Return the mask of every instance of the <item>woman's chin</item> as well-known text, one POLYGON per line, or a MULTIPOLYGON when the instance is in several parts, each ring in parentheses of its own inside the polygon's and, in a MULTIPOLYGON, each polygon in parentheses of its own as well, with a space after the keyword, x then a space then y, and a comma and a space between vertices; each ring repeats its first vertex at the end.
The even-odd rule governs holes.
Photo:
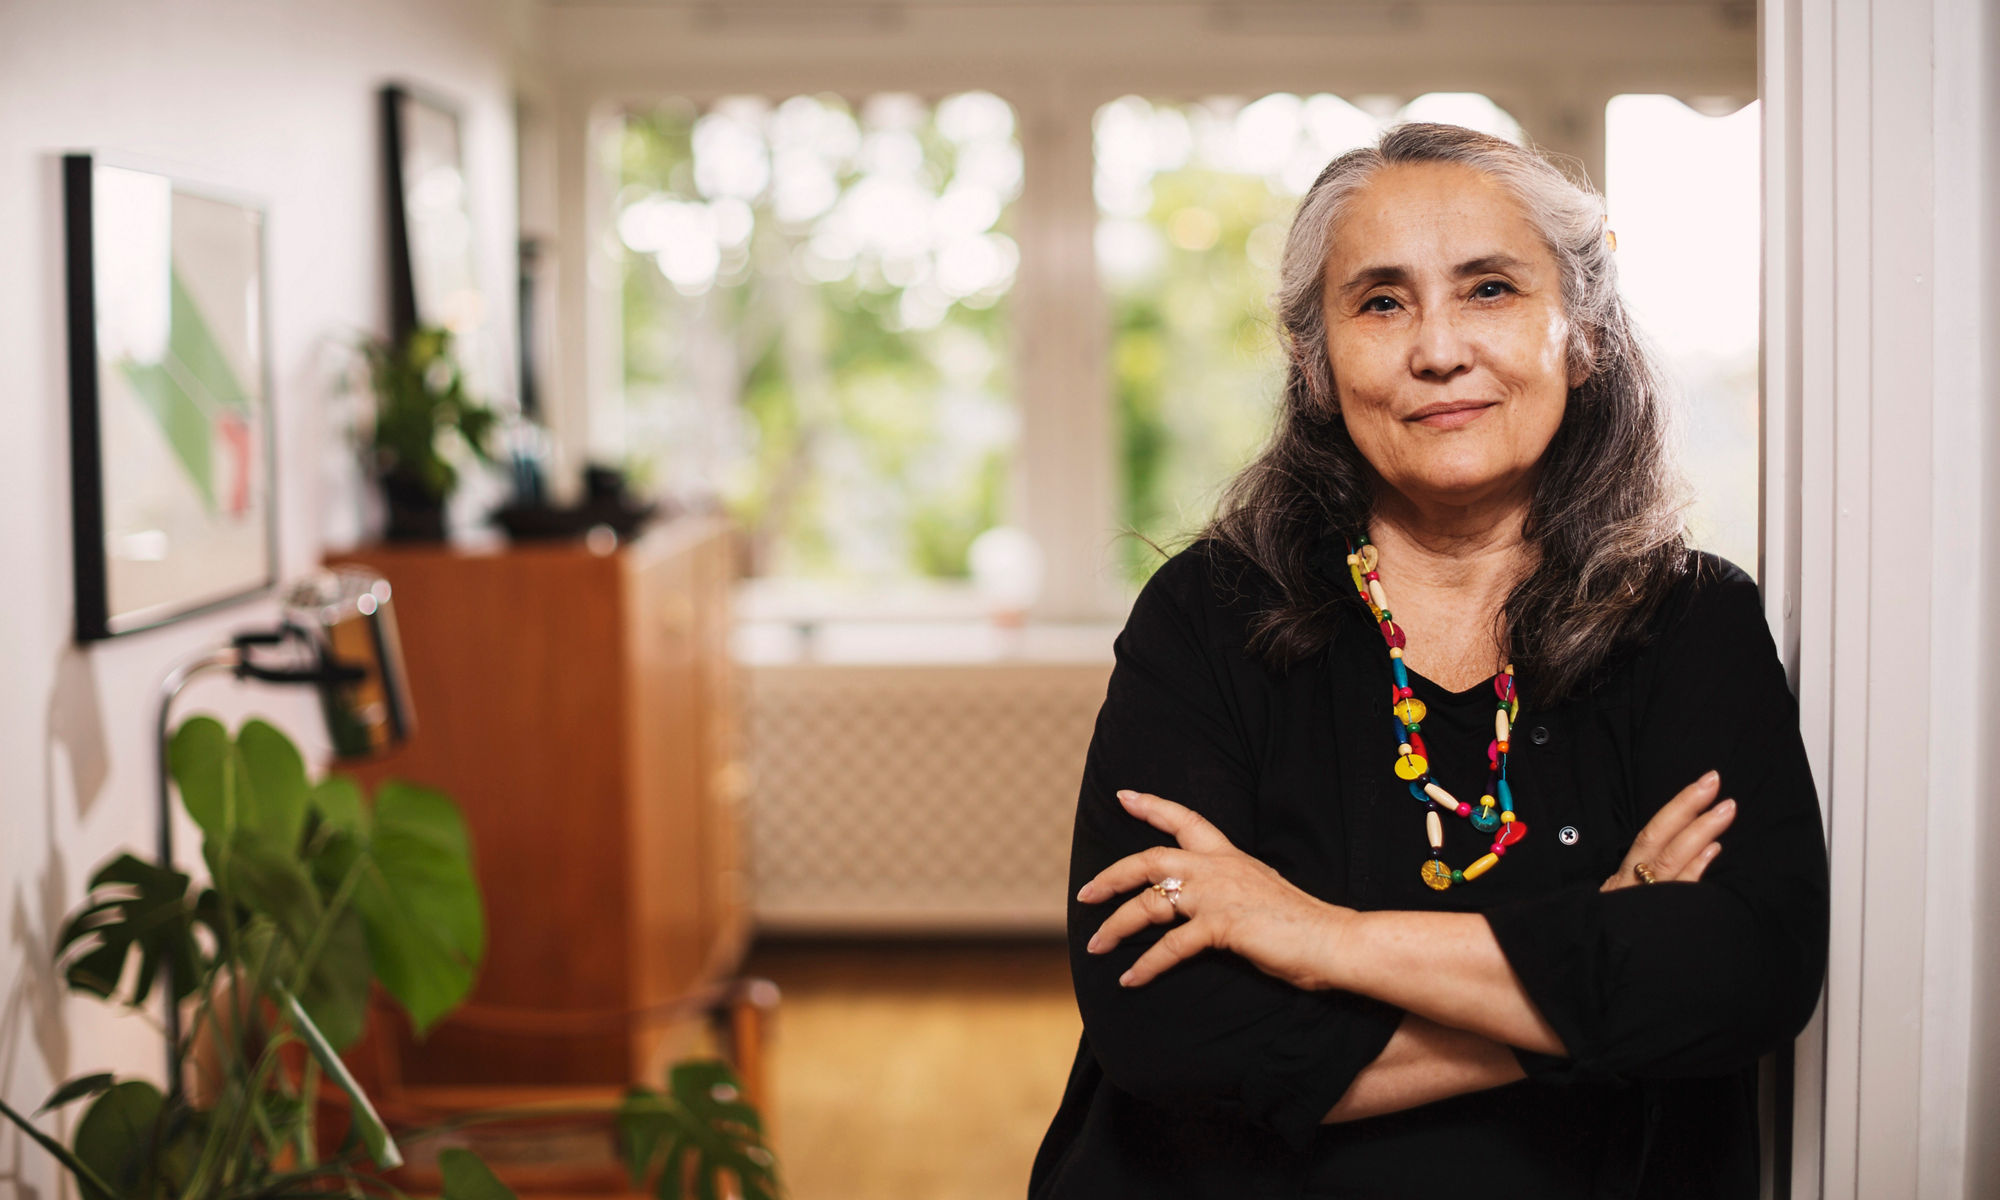
POLYGON ((1474 505, 1511 492, 1520 473, 1497 469, 1484 463, 1443 466, 1422 472, 1410 478, 1398 489, 1415 501, 1451 505, 1474 505))

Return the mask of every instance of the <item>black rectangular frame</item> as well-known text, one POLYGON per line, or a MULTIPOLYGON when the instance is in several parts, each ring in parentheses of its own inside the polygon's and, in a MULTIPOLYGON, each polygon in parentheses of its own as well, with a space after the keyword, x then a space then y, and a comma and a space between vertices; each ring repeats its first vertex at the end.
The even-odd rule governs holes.
POLYGON ((70 448, 75 639, 88 643, 153 629, 262 596, 276 587, 279 569, 278 506, 276 462, 276 399, 271 385, 269 267, 269 207, 261 201, 223 189, 209 187, 152 164, 99 153, 78 152, 62 156, 66 302, 70 388, 70 448), (102 417, 96 330, 95 246, 93 239, 93 170, 99 164, 164 176, 178 190, 254 210, 260 215, 258 280, 260 311, 258 383, 265 406, 262 442, 267 572, 258 584, 237 592, 125 614, 109 612, 102 446, 102 417))

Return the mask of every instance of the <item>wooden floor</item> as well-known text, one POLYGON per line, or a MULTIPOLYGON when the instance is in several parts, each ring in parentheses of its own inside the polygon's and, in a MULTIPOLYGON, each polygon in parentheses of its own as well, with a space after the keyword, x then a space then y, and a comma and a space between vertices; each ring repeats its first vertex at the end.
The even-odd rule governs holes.
POLYGON ((1060 942, 765 942, 753 949, 745 972, 773 980, 783 991, 769 1059, 772 1133, 792 1200, 1023 1200, 1030 1163, 1062 1092, 1081 1029, 1060 942))

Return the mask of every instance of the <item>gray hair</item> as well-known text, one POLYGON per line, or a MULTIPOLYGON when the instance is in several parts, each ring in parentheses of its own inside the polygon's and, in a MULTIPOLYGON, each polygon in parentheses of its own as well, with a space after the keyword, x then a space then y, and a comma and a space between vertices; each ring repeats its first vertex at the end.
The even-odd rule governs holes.
POLYGON ((1497 137, 1450 125, 1412 122, 1386 130, 1375 146, 1353 150, 1330 162, 1301 201, 1287 238, 1273 305, 1289 363, 1277 426, 1265 450, 1232 480, 1203 535, 1235 550, 1275 580, 1281 600, 1254 618, 1251 647, 1273 665, 1284 666, 1323 650, 1338 626, 1338 605, 1348 599, 1343 556, 1336 571, 1325 567, 1326 543, 1364 532, 1375 502, 1376 477, 1347 432, 1338 410, 1323 307, 1325 269, 1345 203, 1382 168, 1406 164, 1454 162, 1483 172, 1516 197, 1556 260, 1570 336, 1567 351, 1572 376, 1585 381, 1570 391, 1563 421, 1544 454, 1524 534, 1540 555, 1539 567, 1509 593, 1495 631, 1517 669, 1524 694, 1542 705, 1580 690, 1612 653, 1642 635, 1647 618, 1689 560, 1682 522, 1683 489, 1671 460, 1661 375, 1620 299, 1602 201, 1534 151, 1497 137))

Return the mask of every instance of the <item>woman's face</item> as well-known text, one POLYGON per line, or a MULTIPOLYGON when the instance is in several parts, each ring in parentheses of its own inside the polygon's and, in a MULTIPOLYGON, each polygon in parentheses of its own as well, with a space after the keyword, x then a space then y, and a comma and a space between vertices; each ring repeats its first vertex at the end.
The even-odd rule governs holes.
POLYGON ((1419 505, 1464 506, 1531 492, 1535 468, 1562 420, 1570 387, 1566 349, 1569 334, 1556 263, 1519 204, 1485 173, 1458 164, 1418 164, 1382 168, 1352 196, 1336 227, 1326 268, 1324 305, 1332 372, 1343 418, 1355 443, 1386 484, 1419 505))

